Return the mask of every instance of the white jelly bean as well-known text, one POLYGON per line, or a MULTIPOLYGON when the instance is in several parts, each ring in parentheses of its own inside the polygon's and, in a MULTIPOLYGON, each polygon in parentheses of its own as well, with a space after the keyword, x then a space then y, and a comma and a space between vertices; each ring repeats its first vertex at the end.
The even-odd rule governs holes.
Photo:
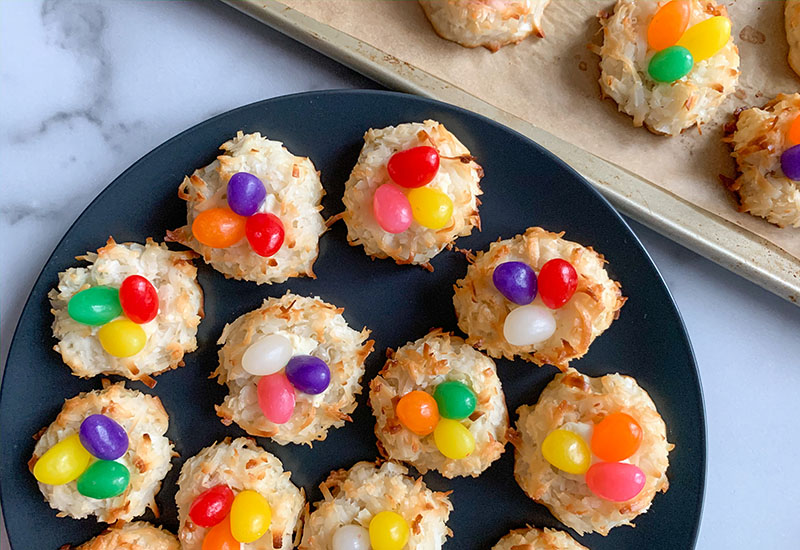
POLYGON ((513 310, 507 315, 504 325, 504 336, 507 342, 516 346, 530 346, 545 341, 553 335, 556 329, 556 324, 554 316, 548 308, 537 305, 524 305, 513 310))
POLYGON ((242 367, 246 372, 258 376, 264 376, 276 373, 286 366, 287 363, 292 356, 293 351, 291 343, 287 338, 279 334, 272 334, 261 339, 252 344, 247 348, 242 357, 242 367))
POLYGON ((369 532, 365 528, 358 525, 351 524, 339 527, 332 537, 332 550, 369 550, 370 544, 369 532))

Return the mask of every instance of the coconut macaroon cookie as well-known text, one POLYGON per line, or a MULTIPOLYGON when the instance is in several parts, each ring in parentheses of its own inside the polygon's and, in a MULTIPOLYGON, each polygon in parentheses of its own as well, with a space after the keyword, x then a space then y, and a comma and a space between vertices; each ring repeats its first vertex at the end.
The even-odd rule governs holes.
POLYGON ((360 382, 365 370, 364 363, 375 342, 367 339, 371 331, 365 328, 359 331, 350 328, 342 315, 343 309, 324 302, 318 298, 301 297, 287 292, 283 297, 266 299, 260 308, 243 315, 225 327, 220 338, 219 365, 212 375, 218 377, 218 383, 228 385, 229 393, 216 411, 226 425, 235 422, 250 435, 273 438, 279 444, 312 442, 325 439, 329 428, 343 426, 357 406, 356 397, 362 390, 360 382))
POLYGON ((763 218, 781 227, 800 227, 800 93, 780 94, 762 108, 755 107, 738 112, 732 124, 727 126, 725 141, 731 145, 733 157, 736 161, 740 176, 728 186, 738 198, 741 210, 763 218))
POLYGON ((570 368, 566 373, 559 373, 543 390, 536 405, 519 407, 516 431, 509 436, 515 449, 515 479, 530 498, 546 506, 557 519, 580 534, 595 532, 605 535, 615 526, 631 525, 634 518, 648 509, 656 493, 668 490, 667 469, 669 464, 668 453, 675 447, 667 441, 665 424, 648 394, 631 377, 613 374, 591 379, 570 368))
POLYGON ((467 344, 463 339, 435 329, 422 338, 401 347, 395 352, 389 351, 387 362, 377 377, 370 382, 370 403, 377 421, 375 429, 381 453, 388 458, 408 462, 422 474, 431 469, 439 471, 444 477, 469 476, 476 477, 500 457, 504 450, 509 422, 503 391, 493 361, 467 344))
POLYGON ((369 462, 359 462, 349 469, 334 471, 320 487, 324 500, 315 503, 315 508, 305 522, 300 550, 343 550, 356 548, 426 550, 439 550, 452 533, 446 524, 453 507, 446 493, 430 491, 422 479, 409 477, 407 469, 397 463, 387 462, 379 465, 369 462))
POLYGON ((496 545, 492 547, 492 550, 589 550, 577 542, 566 532, 548 528, 542 529, 528 527, 526 528, 513 530, 501 539, 496 545))
POLYGON ((166 436, 168 417, 158 397, 125 388, 122 382, 111 385, 104 381, 105 389, 82 393, 66 401, 56 420, 44 430, 38 440, 29 466, 47 502, 62 515, 80 519, 93 515, 101 522, 128 521, 143 514, 147 507, 157 511, 154 498, 171 466, 173 446, 166 436))
POLYGON ((111 527, 96 537, 79 546, 65 546, 60 550, 182 550, 176 536, 169 532, 145 522, 133 522, 111 527))
POLYGON ((793 70, 800 76, 800 0, 786 0, 785 7, 785 23, 787 39, 789 46, 789 50, 788 61, 793 70))
POLYGON ((220 147, 225 152, 209 165, 197 170, 179 185, 179 197, 187 202, 187 225, 168 233, 167 239, 186 245, 201 254, 206 262, 226 276, 260 283, 280 283, 291 277, 307 275, 313 277, 313 264, 317 257, 319 238, 326 229, 321 214, 321 200, 324 192, 319 175, 310 159, 293 155, 279 142, 270 140, 257 133, 247 134, 239 133, 220 147))
POLYGON ((619 110, 633 117, 634 126, 645 126, 655 134, 676 135, 695 124, 701 125, 712 119, 717 109, 735 89, 739 74, 739 54, 731 36, 731 23, 725 7, 712 0, 618 0, 612 15, 601 15, 600 21, 603 28, 603 45, 595 50, 601 57, 600 66, 601 72, 600 83, 603 95, 611 98, 618 104, 619 110))
POLYGON ((454 302, 459 327, 468 335, 467 342, 492 356, 512 359, 516 356, 539 365, 552 364, 564 371, 571 360, 583 356, 594 339, 610 326, 624 303, 619 284, 610 279, 604 267, 605 259, 591 248, 563 239, 563 233, 552 233, 534 226, 521 235, 492 243, 487 251, 477 253, 468 269, 466 276, 454 285, 454 302))
POLYGON ((354 246, 362 245, 368 255, 377 258, 392 258, 399 264, 420 264, 431 270, 429 260, 460 236, 469 235, 474 227, 480 228, 478 195, 482 194, 479 185, 483 172, 466 147, 439 122, 428 120, 422 123, 407 123, 381 129, 370 129, 364 136, 365 144, 346 184, 343 201, 346 208, 342 216, 348 228, 348 242, 354 246))
POLYGON ((110 237, 105 246, 76 259, 90 263, 85 267, 72 267, 60 273, 58 286, 48 293, 54 318, 53 333, 58 342, 54 348, 76 376, 89 377, 101 374, 115 374, 154 385, 151 375, 183 365, 183 355, 196 349, 196 334, 203 312, 203 293, 196 280, 196 269, 192 262, 196 255, 187 251, 170 251, 165 244, 148 239, 144 245, 136 243, 117 243, 110 237))
POLYGON ((506 45, 518 43, 533 33, 543 38, 542 22, 543 12, 551 0, 418 0, 435 30, 440 36, 466 47, 484 46, 493 52, 506 45))
POLYGON ((281 461, 248 438, 238 438, 233 441, 229 439, 206 448, 184 463, 178 481, 179 488, 175 496, 180 523, 179 536, 182 550, 197 550, 213 548, 235 548, 243 550, 281 550, 293 548, 293 537, 305 504, 304 492, 292 483, 289 472, 284 470, 281 461))

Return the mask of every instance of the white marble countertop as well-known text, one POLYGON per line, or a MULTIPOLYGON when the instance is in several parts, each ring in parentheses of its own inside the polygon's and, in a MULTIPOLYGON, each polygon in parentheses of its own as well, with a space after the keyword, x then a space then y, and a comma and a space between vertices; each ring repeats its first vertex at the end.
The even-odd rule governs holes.
MULTIPOLYGON (((2 326, 2 364, 25 298, 44 262, 68 227, 98 192, 139 157, 178 132, 213 115, 250 102, 287 93, 328 88, 373 87, 365 78, 216 2, 147 2, 91 0, 3 0, 0 4, 0 166, 4 198, 0 206, 2 326)), ((790 525, 795 525, 799 501, 795 484, 800 442, 797 420, 800 415, 800 309, 640 226, 634 224, 678 302, 694 345, 704 386, 708 423, 708 486, 698 548, 725 550, 751 548, 756 541, 763 549, 798 547, 790 525)))

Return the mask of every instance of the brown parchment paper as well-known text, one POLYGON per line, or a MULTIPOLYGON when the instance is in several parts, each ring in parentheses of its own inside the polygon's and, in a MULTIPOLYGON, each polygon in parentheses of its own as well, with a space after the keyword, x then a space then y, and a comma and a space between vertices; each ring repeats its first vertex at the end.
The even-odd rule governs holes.
POLYGON ((800 259, 800 229, 780 228, 736 210, 736 202, 720 182, 719 175, 735 176, 735 167, 726 145, 721 142, 722 128, 737 107, 759 106, 778 93, 791 93, 800 90, 800 80, 788 66, 782 0, 734 0, 723 3, 728 7, 741 57, 741 75, 737 92, 726 101, 713 122, 702 127, 702 133, 693 128, 676 137, 655 136, 643 128, 633 128, 631 117, 619 112, 613 100, 600 100, 598 57, 588 50, 588 44, 602 42, 597 13, 613 10, 614 0, 553 0, 544 13, 544 38, 531 37, 517 45, 506 46, 494 54, 483 48, 469 49, 437 37, 416 0, 280 0, 283 4, 365 42, 397 58, 434 75, 569 142, 630 171, 707 210, 760 235, 800 259))

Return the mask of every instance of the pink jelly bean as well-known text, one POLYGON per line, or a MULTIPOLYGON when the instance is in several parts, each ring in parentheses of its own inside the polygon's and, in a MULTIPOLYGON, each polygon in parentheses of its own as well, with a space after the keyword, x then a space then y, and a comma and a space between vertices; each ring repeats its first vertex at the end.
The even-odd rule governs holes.
POLYGON ((611 501, 620 502, 631 500, 639 494, 645 485, 646 477, 643 471, 638 467, 632 464, 617 462, 598 462, 590 467, 585 476, 586 483, 591 491, 600 498, 611 501))
POLYGON ((258 383, 257 390, 259 405, 265 417, 270 421, 277 424, 282 424, 287 422, 291 418, 295 405, 295 393, 294 388, 286 376, 282 371, 274 374, 263 376, 258 383))
POLYGON ((413 219, 411 206, 405 194, 397 186, 390 184, 382 184, 375 192, 373 198, 373 209, 375 217, 382 229, 393 234, 401 233, 409 228, 413 219))

